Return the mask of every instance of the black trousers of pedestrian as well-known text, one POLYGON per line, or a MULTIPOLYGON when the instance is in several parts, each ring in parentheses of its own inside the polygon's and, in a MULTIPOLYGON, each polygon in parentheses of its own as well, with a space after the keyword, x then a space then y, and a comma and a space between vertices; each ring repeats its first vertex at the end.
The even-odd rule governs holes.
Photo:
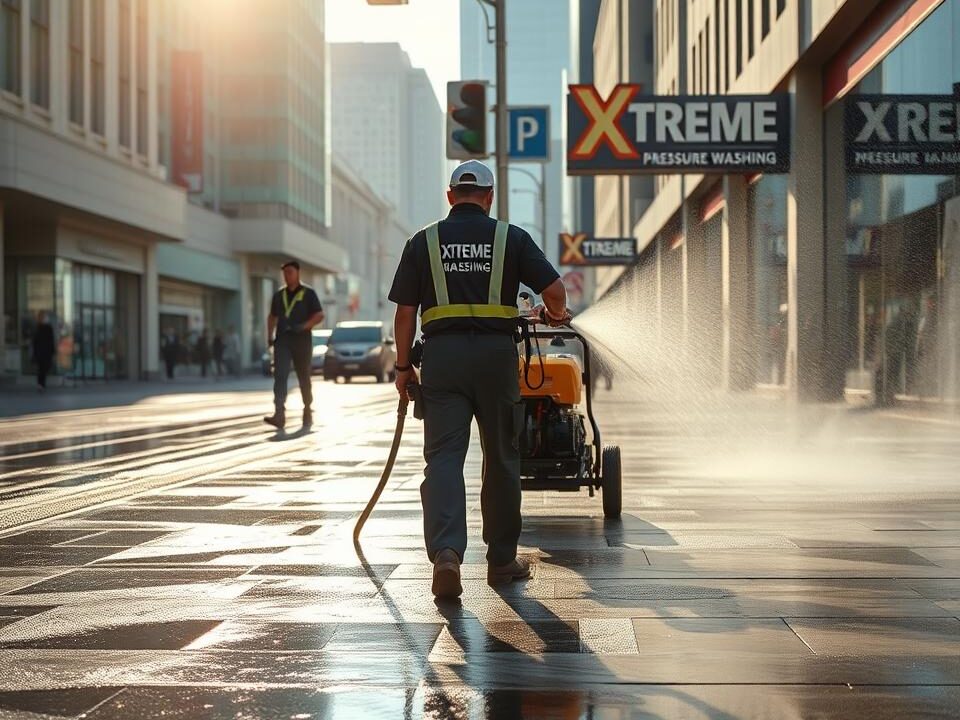
POLYGON ((173 379, 176 362, 175 358, 166 358, 165 361, 166 371, 166 375, 167 379, 173 379))
POLYGON ((279 416, 284 416, 288 379, 292 363, 298 379, 305 412, 310 410, 312 403, 312 340, 309 333, 287 334, 278 336, 274 349, 274 396, 276 412, 279 416))
POLYGON ((515 559, 521 529, 519 435, 523 416, 519 393, 518 349, 509 335, 444 335, 429 339, 424 346, 421 383, 423 389, 426 469, 421 489, 426 549, 431 562, 439 551, 450 547, 463 559, 467 542, 467 526, 464 464, 469 445, 471 424, 475 417, 478 423, 483 454, 481 509, 488 561, 498 566, 515 559))
POLYGON ((50 371, 53 362, 49 359, 41 359, 37 361, 37 382, 40 387, 46 388, 47 384, 47 377, 50 371))

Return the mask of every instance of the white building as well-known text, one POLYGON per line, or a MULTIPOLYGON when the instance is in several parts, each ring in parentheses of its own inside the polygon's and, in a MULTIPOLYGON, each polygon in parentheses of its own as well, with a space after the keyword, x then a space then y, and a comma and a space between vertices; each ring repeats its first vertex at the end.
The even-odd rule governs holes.
POLYGON ((443 155, 443 116, 440 106, 423 70, 411 66, 408 56, 399 45, 390 43, 344 43, 330 45, 331 66, 333 146, 370 186, 395 206, 403 221, 418 228, 445 214, 445 163, 443 155))
POLYGON ((337 280, 334 296, 325 305, 330 324, 343 320, 381 320, 392 323, 393 307, 386 299, 405 241, 415 232, 398 217, 395 207, 383 198, 339 155, 335 154, 333 160, 333 186, 332 190, 333 222, 330 229, 331 239, 348 253, 349 272, 341 275, 337 280))
MULTIPOLYGON (((170 326, 182 334, 238 326, 246 365, 256 364, 265 339, 267 305, 278 284, 282 259, 297 258, 326 303, 341 303, 337 278, 349 277, 351 257, 361 258, 376 239, 384 278, 408 229, 397 223, 385 202, 371 199, 359 211, 343 211, 338 223, 330 191, 337 182, 331 170, 322 0, 232 0, 229 17, 214 0, 37 0, 0 3, 0 274, 0 313, 4 318, 0 360, 0 379, 12 382, 31 373, 30 344, 39 312, 50 315, 57 334, 56 376, 88 380, 155 378, 160 372, 160 332, 170 326), (176 52, 198 53, 201 68, 200 185, 189 192, 172 182, 175 143, 173 101, 178 80, 172 64, 176 52), (356 222, 373 212, 383 231, 355 233, 356 222)), ((342 197, 374 196, 345 169, 337 175, 348 188, 342 197)), ((374 317, 377 287, 369 287, 357 310, 374 317)))

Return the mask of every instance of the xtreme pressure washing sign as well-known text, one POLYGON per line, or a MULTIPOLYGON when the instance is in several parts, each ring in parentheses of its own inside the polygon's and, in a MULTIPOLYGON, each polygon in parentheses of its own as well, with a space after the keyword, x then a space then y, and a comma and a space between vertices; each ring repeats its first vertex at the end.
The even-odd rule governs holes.
POLYGON ((952 95, 854 95, 847 98, 844 110, 846 145, 846 169, 852 173, 917 174, 952 175, 960 174, 960 84, 957 84, 952 95))
POLYGON ((787 173, 790 165, 790 112, 789 95, 650 96, 641 94, 641 86, 634 84, 620 84, 604 99, 593 85, 571 85, 567 106, 568 128, 568 174, 575 175, 737 172, 787 173))
POLYGON ((561 233, 559 237, 560 265, 574 266, 629 265, 636 261, 637 253, 637 244, 635 238, 592 238, 586 233, 561 233))

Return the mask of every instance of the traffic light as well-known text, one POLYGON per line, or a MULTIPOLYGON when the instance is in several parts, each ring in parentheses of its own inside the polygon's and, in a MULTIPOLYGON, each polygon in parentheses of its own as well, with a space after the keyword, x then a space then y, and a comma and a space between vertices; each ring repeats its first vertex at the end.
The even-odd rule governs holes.
POLYGON ((447 158, 463 160, 477 158, 487 157, 487 137, 486 128, 488 115, 487 98, 487 81, 456 81, 447 83, 447 133, 446 152, 447 158))

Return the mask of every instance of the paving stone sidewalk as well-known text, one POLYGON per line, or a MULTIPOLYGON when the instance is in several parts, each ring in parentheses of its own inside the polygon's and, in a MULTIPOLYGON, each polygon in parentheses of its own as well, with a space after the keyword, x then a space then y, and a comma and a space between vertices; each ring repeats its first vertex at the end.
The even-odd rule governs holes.
POLYGON ((486 585, 478 509, 480 458, 476 443, 468 459, 470 531, 462 604, 436 604, 429 593, 430 568, 422 549, 419 491, 422 467, 419 424, 411 421, 393 479, 365 532, 360 557, 349 540, 352 524, 375 484, 392 435, 388 396, 377 414, 349 416, 337 437, 322 431, 285 454, 199 477, 179 486, 88 509, 0 537, 0 680, 0 717, 168 718, 626 717, 952 717, 960 703, 960 510, 956 430, 870 415, 848 416, 841 434, 824 432, 834 414, 790 424, 776 408, 739 425, 710 412, 682 422, 660 405, 631 403, 609 393, 597 407, 607 438, 623 445, 626 481, 622 522, 604 521, 599 500, 586 494, 532 493, 525 496, 523 548, 535 561, 532 579, 496 591, 486 585))

